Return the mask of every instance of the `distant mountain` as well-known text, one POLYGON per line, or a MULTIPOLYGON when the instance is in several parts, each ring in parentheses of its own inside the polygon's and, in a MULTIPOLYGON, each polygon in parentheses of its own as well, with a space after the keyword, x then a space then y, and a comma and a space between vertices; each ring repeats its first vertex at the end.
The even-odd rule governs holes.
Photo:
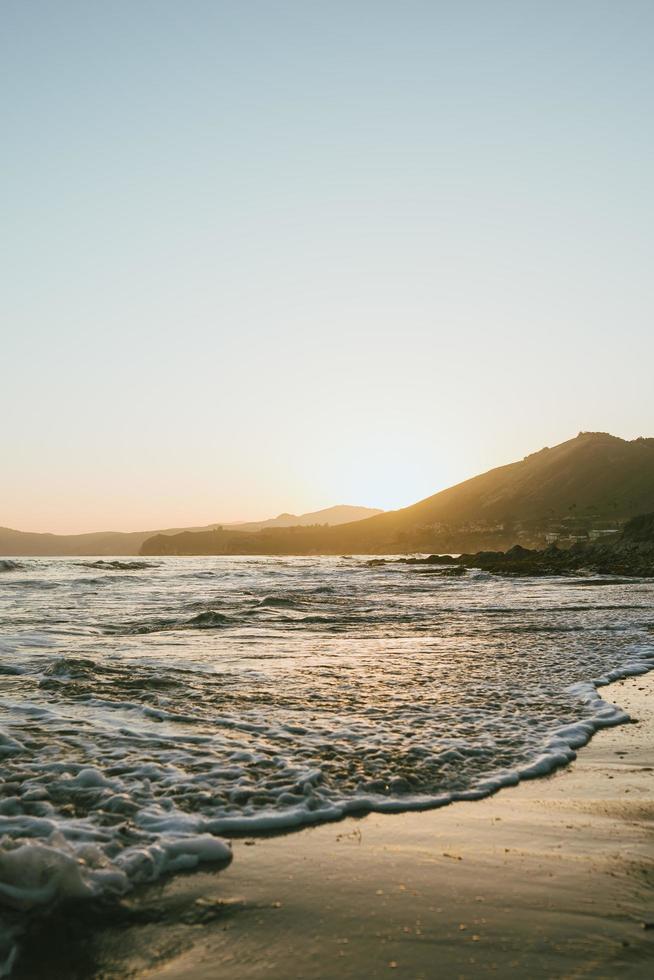
POLYGON ((143 546, 143 554, 275 554, 404 553, 416 551, 469 552, 485 548, 504 548, 516 543, 538 546, 551 538, 586 536, 608 532, 636 515, 654 510, 654 437, 627 441, 605 433, 585 432, 553 448, 545 448, 517 462, 496 468, 400 510, 386 512, 362 521, 326 528, 267 528, 247 537, 231 529, 150 539, 143 546))
POLYGON ((282 514, 266 521, 229 525, 214 524, 198 527, 130 532, 95 532, 71 535, 26 532, 0 527, 0 555, 15 556, 75 556, 138 555, 144 542, 154 536, 169 536, 184 533, 206 533, 218 528, 233 529, 245 533, 253 533, 269 527, 280 527, 318 525, 335 525, 359 520, 383 512, 377 509, 344 505, 339 505, 319 511, 300 515, 282 514))
POLYGON ((154 535, 174 535, 186 530, 202 532, 221 525, 209 525, 203 527, 187 529, 175 528, 158 531, 116 532, 112 531, 67 535, 46 533, 24 532, 0 526, 0 555, 19 556, 75 556, 138 555, 143 542, 154 535))
POLYGON ((320 525, 336 526, 361 520, 383 513, 380 509, 347 505, 338 505, 329 508, 300 515, 285 513, 281 514, 275 518, 259 522, 240 523, 224 525, 224 529, 250 533, 273 527, 288 527, 320 525))

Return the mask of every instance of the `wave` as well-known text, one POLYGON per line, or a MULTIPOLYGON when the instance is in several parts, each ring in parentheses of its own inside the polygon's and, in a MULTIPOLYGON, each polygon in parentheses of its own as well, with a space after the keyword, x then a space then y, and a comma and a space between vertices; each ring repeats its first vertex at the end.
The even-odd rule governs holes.
POLYGON ((57 590, 61 588, 61 583, 59 582, 46 579, 40 579, 26 578, 22 576, 20 577, 12 577, 11 579, 2 581, 5 587, 10 586, 15 588, 43 591, 57 590))
POLYGON ((145 635, 154 633, 183 630, 207 630, 221 628, 234 625, 235 619, 220 612, 213 610, 206 610, 188 619, 174 618, 160 618, 141 623, 136 623, 125 626, 110 626, 105 628, 105 632, 109 634, 126 635, 145 635))
POLYGON ((233 621, 227 616, 219 612, 212 610, 208 610, 198 614, 182 624, 180 628, 191 629, 211 629, 231 625, 233 621))
POLYGON ((7 572, 17 570, 22 568, 23 566, 19 563, 13 560, 7 559, 0 559, 0 572, 7 572))
MULTIPOLYGON (((70 821, 66 827, 56 820, 25 815, 4 817, 0 815, 0 831, 4 839, 0 852, 0 904, 21 912, 52 907, 67 899, 80 900, 123 895, 137 884, 155 881, 165 874, 193 869, 201 863, 211 862, 226 865, 232 858, 231 848, 227 842, 210 833, 181 832, 173 819, 169 821, 170 831, 166 833, 166 817, 159 821, 161 830, 154 843, 149 842, 150 835, 132 830, 131 837, 137 842, 112 858, 107 855, 118 845, 119 835, 115 835, 112 848, 106 845, 113 835, 92 830, 81 821, 70 821)), ((88 797, 89 791, 110 787, 111 783, 98 769, 85 769, 73 779, 88 797)), ((124 815, 130 812, 129 799, 116 794, 113 812, 124 815)))
POLYGON ((269 595, 258 601, 258 606, 262 607, 281 608, 292 608, 298 604, 298 599, 285 596, 281 596, 269 595))
MULTIPOLYGON (((267 757, 250 751, 234 751, 223 762, 186 776, 162 754, 161 761, 116 763, 106 768, 72 762, 52 762, 35 768, 40 778, 25 780, 20 796, 6 797, 0 807, 0 904, 22 910, 49 907, 61 900, 123 895, 136 884, 153 881, 166 873, 191 869, 203 862, 229 862, 232 852, 221 836, 286 830, 368 812, 393 813, 437 808, 456 801, 480 799, 523 780, 545 775, 570 762, 597 730, 631 720, 621 708, 602 700, 597 690, 601 685, 652 669, 654 654, 625 664, 592 681, 571 685, 568 692, 589 711, 588 717, 552 730, 538 754, 513 767, 483 775, 468 787, 437 792, 416 792, 406 779, 384 776, 364 782, 349 795, 326 783, 321 770, 295 766, 285 770, 285 779, 267 779, 265 792, 252 783, 253 766, 269 773, 267 757), (56 808, 86 814, 82 816, 63 816, 56 808), (268 802, 253 808, 258 794, 268 802), (225 784, 234 788, 226 795, 225 784)), ((19 763, 27 748, 18 740, 4 736, 0 738, 0 754, 19 763)), ((224 727, 267 734, 272 730, 265 724, 254 726, 224 718, 224 727)), ((463 758, 466 748, 459 743, 443 753, 443 761, 463 758)), ((134 704, 126 704, 162 721, 170 715, 134 704)), ((288 733, 307 734, 305 727, 286 725, 288 733)), ((61 669, 75 670, 77 661, 60 662, 61 669)), ((199 737, 202 752, 211 739, 199 737)), ((417 758, 427 750, 414 749, 417 758)))
POLYGON ((89 568, 112 571, 129 571, 142 570, 159 567, 157 564, 139 561, 100 560, 92 562, 79 562, 80 566, 89 568))
POLYGON ((59 901, 119 897, 137 884, 208 861, 229 861, 225 835, 281 831, 368 811, 397 812, 438 807, 462 799, 473 800, 565 765, 598 728, 627 721, 625 712, 601 699, 598 688, 618 677, 644 672, 654 666, 651 604, 635 605, 632 591, 565 593, 566 582, 473 581, 472 573, 448 583, 411 576, 380 577, 357 562, 350 567, 289 561, 252 563, 180 558, 165 562, 165 574, 132 574, 101 560, 103 588, 80 588, 79 559, 25 563, 59 587, 56 603, 24 574, 9 576, 0 594, 0 617, 10 628, 0 641, 2 684, 1 709, 11 720, 11 740, 0 738, 0 772, 7 790, 0 803, 0 903, 27 921, 29 910, 46 912, 59 901), (14 582, 26 583, 17 604, 14 582))
POLYGON ((44 674, 47 676, 69 679, 92 676, 97 672, 98 668, 95 662, 89 659, 70 657, 65 656, 58 659, 52 663, 45 669, 44 674))

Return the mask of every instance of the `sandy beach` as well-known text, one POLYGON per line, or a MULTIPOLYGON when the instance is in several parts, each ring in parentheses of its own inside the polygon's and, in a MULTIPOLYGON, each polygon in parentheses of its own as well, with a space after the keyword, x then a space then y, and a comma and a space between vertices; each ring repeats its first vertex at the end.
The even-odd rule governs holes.
POLYGON ((402 977, 409 978, 498 976, 576 978, 650 977, 654 968, 654 706, 654 674, 616 682, 602 694, 623 706, 637 723, 600 731, 571 765, 547 778, 526 782, 481 801, 456 804, 439 810, 394 816, 370 815, 278 837, 234 840, 234 860, 228 869, 190 874, 132 894, 119 911, 81 919, 63 915, 35 932, 17 969, 18 978, 150 977, 163 980, 322 978, 402 977))

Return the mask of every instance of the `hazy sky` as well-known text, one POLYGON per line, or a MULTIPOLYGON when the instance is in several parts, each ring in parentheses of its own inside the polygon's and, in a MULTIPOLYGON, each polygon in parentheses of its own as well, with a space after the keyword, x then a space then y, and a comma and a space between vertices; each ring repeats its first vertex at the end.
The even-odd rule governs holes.
POLYGON ((347 502, 393 509, 476 473, 592 428, 623 436, 654 435, 654 127, 653 0, 173 0, 1 0, 0 15, 2 289, 0 524, 30 530, 130 529, 255 518, 347 502))

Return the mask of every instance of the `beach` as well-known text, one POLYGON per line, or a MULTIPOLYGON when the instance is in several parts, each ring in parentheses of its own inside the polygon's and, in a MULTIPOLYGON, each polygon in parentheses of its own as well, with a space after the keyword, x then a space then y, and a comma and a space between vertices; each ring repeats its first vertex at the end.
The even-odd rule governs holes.
POLYGON ((651 287, 654 135, 644 123, 654 108, 654 2, 282 0, 8 1, 2 8, 6 281, 3 297, 3 464, 0 499, 0 980, 627 980, 654 980, 654 292, 651 287))
POLYGON ((18 966, 16 977, 150 977, 165 980, 320 978, 400 977, 409 978, 499 976, 577 978, 650 977, 654 966, 654 796, 654 673, 613 683, 601 693, 627 710, 635 723, 599 731, 573 763, 545 778, 527 781, 478 802, 460 802, 433 811, 392 815, 372 814, 276 837, 233 840, 234 860, 227 869, 177 876, 131 894, 120 910, 85 922, 61 915, 36 932, 18 966))

